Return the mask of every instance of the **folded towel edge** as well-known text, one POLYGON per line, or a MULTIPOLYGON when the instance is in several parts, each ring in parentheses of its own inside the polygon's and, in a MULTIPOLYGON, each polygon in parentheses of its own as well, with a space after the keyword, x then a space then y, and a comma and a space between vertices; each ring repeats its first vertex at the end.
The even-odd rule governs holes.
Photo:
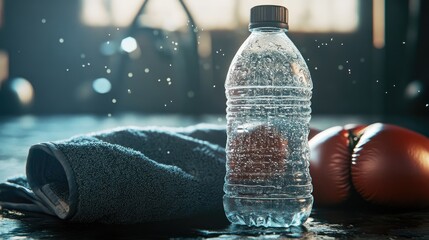
POLYGON ((77 211, 78 201, 78 195, 75 175, 65 156, 53 142, 46 142, 33 145, 29 151, 26 167, 26 173, 29 185, 37 197, 41 198, 56 215, 61 219, 66 220, 72 218, 77 211), (58 161, 62 167, 66 176, 69 190, 68 202, 69 204, 67 211, 64 211, 64 206, 55 202, 51 202, 52 196, 47 196, 45 192, 42 188, 45 184, 40 184, 40 179, 37 178, 37 174, 43 171, 37 171, 44 168, 43 164, 40 161, 41 158, 48 159, 52 161, 58 161))

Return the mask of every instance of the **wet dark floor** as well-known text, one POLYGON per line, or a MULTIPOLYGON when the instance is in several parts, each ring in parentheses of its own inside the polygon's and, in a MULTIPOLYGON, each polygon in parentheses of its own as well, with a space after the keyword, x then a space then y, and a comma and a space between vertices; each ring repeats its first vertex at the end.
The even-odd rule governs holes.
POLYGON ((173 221, 132 225, 77 224, 65 222, 43 215, 18 213, 4 210, 0 214, 0 239, 8 239, 12 238, 21 239, 31 238, 36 239, 131 239, 154 238, 177 238, 240 239, 245 236, 251 238, 290 239, 296 238, 311 239, 429 239, 429 211, 414 211, 398 212, 361 209, 348 210, 343 208, 341 209, 315 209, 309 219, 304 226, 288 229, 269 229, 251 228, 230 225, 221 214, 210 214, 210 217, 201 217, 194 219, 185 219, 173 221))

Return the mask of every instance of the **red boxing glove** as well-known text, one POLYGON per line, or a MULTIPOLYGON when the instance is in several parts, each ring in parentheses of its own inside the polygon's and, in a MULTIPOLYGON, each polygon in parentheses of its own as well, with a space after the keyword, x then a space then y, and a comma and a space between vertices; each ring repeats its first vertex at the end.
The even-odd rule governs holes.
POLYGON ((360 125, 346 125, 344 128, 339 126, 330 128, 318 134, 309 141, 310 151, 310 174, 312 178, 314 200, 315 205, 331 205, 338 204, 348 199, 351 193, 350 164, 351 166, 351 148, 355 139, 355 136, 366 126, 360 125))
POLYGON ((429 139, 422 135, 406 129, 392 125, 376 123, 367 127, 364 132, 353 151, 352 160, 351 172, 353 184, 357 192, 365 199, 373 203, 397 207, 425 207, 429 206, 429 139))
POLYGON ((310 128, 309 133, 308 140, 310 140, 316 135, 321 132, 320 131, 320 130, 314 128, 310 128))

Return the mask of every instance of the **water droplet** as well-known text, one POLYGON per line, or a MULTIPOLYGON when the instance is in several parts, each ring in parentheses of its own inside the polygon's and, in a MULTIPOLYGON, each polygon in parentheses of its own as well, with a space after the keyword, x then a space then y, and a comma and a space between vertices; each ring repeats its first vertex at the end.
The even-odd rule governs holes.
POLYGON ((169 64, 170 67, 172 67, 172 64, 169 64))
POLYGON ((188 98, 193 98, 195 94, 194 93, 193 91, 188 91, 187 94, 188 98))
POLYGON ((317 42, 319 40, 316 39, 313 41, 317 42))
POLYGON ((108 35, 109 36, 111 36, 110 32, 108 35))
POLYGON ((167 104, 164 104, 164 107, 167 107, 167 104))
POLYGON ((107 69, 107 66, 104 66, 105 69, 107 69))
POLYGON ((173 83, 169 82, 168 81, 168 85, 171 85, 173 83))
POLYGON ((220 51, 216 51, 216 54, 220 53, 218 52, 220 51))
POLYGON ((379 81, 380 80, 376 80, 377 84, 379 81))
POLYGON ((393 83, 393 87, 396 87, 395 83, 394 85, 393 83))
POLYGON ((115 30, 119 31, 121 29, 119 27, 115 30))
POLYGON ((345 45, 343 44, 345 43, 341 43, 341 46, 345 45))
POLYGON ((133 73, 131 72, 129 72, 128 75, 129 78, 132 78, 133 77, 133 73))
POLYGON ((110 41, 107 41, 106 44, 110 44, 110 41))
POLYGON ((330 41, 333 41, 335 39, 331 38, 330 41))
POLYGON ((426 104, 425 107, 429 107, 429 104, 426 104))
POLYGON ((343 65, 338 65, 338 70, 343 70, 344 66, 343 68, 343 65))
POLYGON ((222 122, 224 120, 220 117, 218 117, 217 120, 218 122, 222 122))
POLYGON ((169 82, 171 81, 171 78, 167 77, 169 78, 166 78, 166 81, 169 82))
POLYGON ((404 41, 401 43, 404 45, 407 43, 404 41))
POLYGON ((224 52, 222 55, 223 56, 225 56, 224 52))
POLYGON ((385 94, 389 93, 387 92, 386 90, 385 94))
POLYGON ((149 73, 150 69, 149 68, 145 68, 144 72, 147 73, 149 73))
POLYGON ((318 70, 318 67, 313 68, 316 70, 318 70))
POLYGON ((165 152, 168 154, 170 154, 170 151, 165 152))
POLYGON ((178 46, 178 42, 175 42, 175 45, 178 46))
POLYGON ((88 61, 87 65, 90 66, 90 63, 88 61))
POLYGON ((316 46, 319 48, 320 48, 320 46, 316 46))
POLYGON ((161 82, 161 79, 158 79, 158 82, 161 82))
POLYGON ((67 67, 66 71, 68 72, 69 70, 67 67))
POLYGON ((64 43, 64 39, 63 38, 59 38, 59 43, 64 43))
POLYGON ((175 51, 177 51, 177 48, 175 47, 172 49, 175 51))
POLYGON ((110 113, 107 114, 108 117, 112 117, 112 114, 110 113))
POLYGON ((108 68, 106 71, 107 74, 110 74, 111 72, 110 68, 109 70, 108 68))
POLYGON ((346 63, 349 63, 348 59, 347 61, 346 59, 346 63))
POLYGON ((168 39, 168 36, 166 36, 166 39, 168 39))
POLYGON ((82 64, 83 69, 85 66, 85 64, 82 64))
POLYGON ((44 25, 46 23, 46 19, 44 18, 42 18, 41 21, 44 25))
POLYGON ((309 57, 308 59, 307 57, 307 61, 310 61, 309 57))
POLYGON ((114 98, 112 100, 113 105, 114 104, 118 101, 114 98))
POLYGON ((163 49, 163 46, 158 47, 161 49, 163 49))
POLYGON ((128 94, 131 94, 131 89, 129 89, 127 90, 128 94))
POLYGON ((80 56, 81 59, 85 59, 86 57, 86 55, 82 53, 80 56))
POLYGON ((213 88, 217 87, 215 86, 217 85, 213 85, 213 88))

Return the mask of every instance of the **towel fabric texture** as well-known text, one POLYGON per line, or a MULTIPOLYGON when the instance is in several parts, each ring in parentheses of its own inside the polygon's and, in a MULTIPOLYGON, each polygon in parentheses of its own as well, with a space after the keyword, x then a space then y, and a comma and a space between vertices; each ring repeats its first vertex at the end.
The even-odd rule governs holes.
POLYGON ((163 128, 124 128, 74 137, 63 141, 41 143, 31 146, 27 160, 26 171, 27 178, 23 177, 12 178, 0 185, 0 206, 4 208, 25 211, 40 212, 56 216, 62 219, 77 222, 130 223, 167 220, 188 217, 215 211, 222 211, 223 182, 225 174, 225 147, 226 137, 225 128, 213 125, 197 125, 181 129, 163 128))

